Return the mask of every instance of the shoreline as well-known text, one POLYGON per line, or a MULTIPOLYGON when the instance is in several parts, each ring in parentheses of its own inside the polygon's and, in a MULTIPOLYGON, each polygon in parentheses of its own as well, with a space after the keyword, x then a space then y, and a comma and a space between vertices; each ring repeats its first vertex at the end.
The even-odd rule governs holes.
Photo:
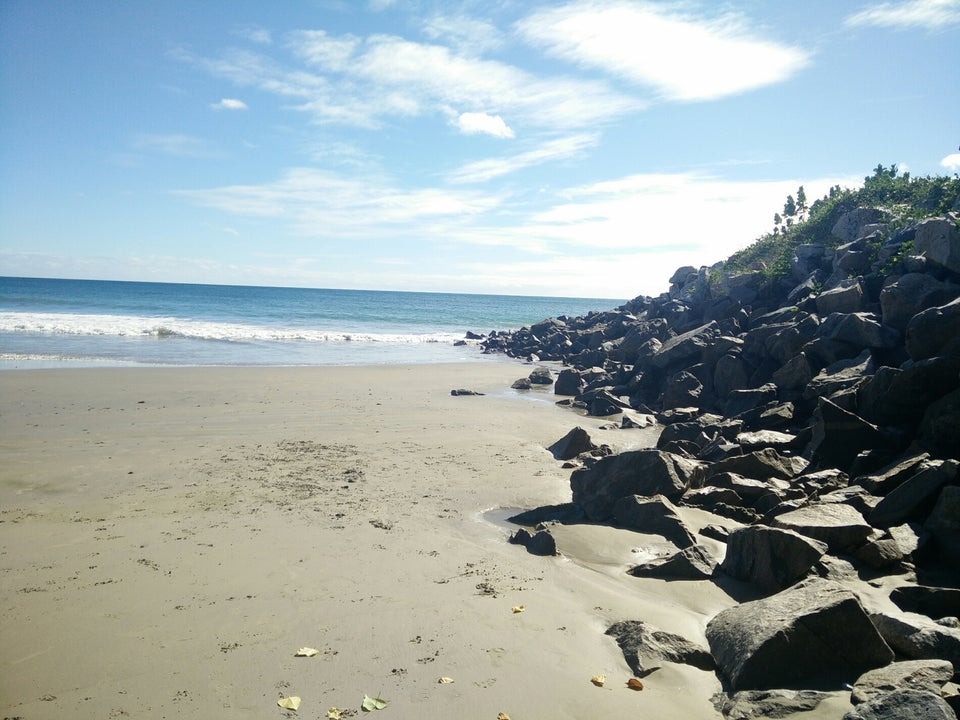
MULTIPOLYGON (((631 578, 623 572, 641 535, 597 528, 565 529, 561 558, 537 558, 506 542, 507 531, 483 518, 489 508, 528 508, 569 500, 568 475, 544 448, 578 424, 593 431, 604 423, 543 402, 520 402, 508 385, 530 366, 508 363, 320 368, 139 368, 0 372, 4 410, 0 418, 3 620, 0 647, 0 704, 6 717, 284 717, 276 699, 292 694, 304 698, 298 717, 323 717, 328 706, 358 710, 365 693, 389 700, 390 717, 576 717, 651 712, 662 718, 711 715, 709 696, 720 688, 713 674, 669 663, 637 694, 622 685, 630 673, 616 643, 602 633, 614 621, 642 618, 701 642, 707 617, 732 602, 719 590, 631 578), (488 393, 480 397, 452 397, 449 390, 462 387, 488 393), (304 645, 320 650, 314 658, 292 657, 304 645), (603 689, 588 682, 598 672, 611 679, 603 689)), ((641 431, 596 431, 619 449, 649 443, 641 431)))

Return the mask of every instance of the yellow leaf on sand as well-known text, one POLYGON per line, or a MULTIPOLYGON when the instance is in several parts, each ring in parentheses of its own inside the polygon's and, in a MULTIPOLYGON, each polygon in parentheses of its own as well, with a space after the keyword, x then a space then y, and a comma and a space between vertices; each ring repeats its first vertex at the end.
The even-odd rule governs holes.
POLYGON ((526 606, 522 605, 517 605, 512 608, 512 612, 515 614, 524 612, 526 606))
POLYGON ((438 683, 441 684, 450 684, 454 682, 452 678, 444 676, 443 676, 438 679, 438 683))
POLYGON ((301 698, 297 696, 292 696, 290 697, 282 698, 277 701, 278 706, 287 709, 297 711, 301 703, 301 698))
POLYGON ((342 720, 342 716, 341 711, 335 706, 328 709, 327 714, 327 720, 342 720))
POLYGON ((634 690, 638 691, 643 690, 643 683, 639 679, 635 678, 630 678, 627 682, 627 687, 634 690))
POLYGON ((600 674, 592 677, 591 682, 595 685, 602 688, 605 683, 605 675, 600 674))
POLYGON ((510 720, 510 718, 506 713, 500 712, 499 711, 497 718, 497 720, 510 720))
POLYGON ((314 648, 302 647, 295 654, 296 657, 312 657, 318 654, 318 650, 314 648))

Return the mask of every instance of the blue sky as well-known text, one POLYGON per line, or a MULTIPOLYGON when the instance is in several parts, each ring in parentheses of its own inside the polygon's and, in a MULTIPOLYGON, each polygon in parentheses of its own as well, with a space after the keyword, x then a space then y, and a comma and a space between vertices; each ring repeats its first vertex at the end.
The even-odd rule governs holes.
POLYGON ((709 2, 441 0, 144 2, 0 0, 0 274, 59 277, 629 298, 660 293, 676 266, 711 265, 770 229, 773 215, 801 183, 812 200, 834 184, 855 185, 880 161, 922 175, 960 172, 960 0, 837 0, 709 2))

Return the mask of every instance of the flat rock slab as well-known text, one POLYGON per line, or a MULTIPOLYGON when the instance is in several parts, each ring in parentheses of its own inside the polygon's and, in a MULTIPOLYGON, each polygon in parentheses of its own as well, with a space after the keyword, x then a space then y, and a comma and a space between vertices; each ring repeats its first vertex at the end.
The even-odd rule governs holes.
POLYGON ((851 702, 857 704, 869 701, 880 695, 898 690, 925 690, 939 695, 942 687, 951 680, 954 673, 953 665, 949 661, 935 660, 912 660, 893 663, 885 667, 869 671, 860 677, 855 684, 851 696, 851 702))
POLYGON ((720 612, 707 625, 706 636, 721 673, 733 690, 785 688, 831 690, 853 682, 866 671, 889 664, 895 658, 854 594, 837 583, 816 578, 767 598, 742 604, 720 612))
POLYGON ((637 677, 643 677, 658 669, 663 661, 685 664, 707 671, 716 670, 716 664, 712 655, 704 648, 679 635, 659 630, 642 621, 623 621, 612 625, 605 634, 615 638, 629 667, 637 677))
POLYGON ((920 690, 902 690, 880 695, 867 702, 861 704, 843 716, 843 720, 956 720, 956 715, 944 699, 932 693, 920 690))
POLYGON ((711 701, 717 711, 728 720, 752 720, 758 718, 780 718, 790 716, 796 713, 813 711, 828 694, 810 690, 752 690, 733 693, 718 693, 711 697, 711 701))
POLYGON ((685 525, 677 512, 676 507, 665 497, 661 495, 650 497, 633 495, 622 498, 616 502, 613 508, 613 519, 622 527, 644 533, 661 535, 681 549, 692 546, 696 543, 695 537, 685 525))
POLYGON ((775 517, 772 524, 776 527, 792 530, 806 536, 826 543, 830 552, 841 552, 850 550, 862 544, 873 530, 858 511, 849 505, 838 503, 815 503, 775 517))
POLYGON ((752 583, 767 592, 777 592, 803 579, 826 551, 826 544, 803 536, 793 531, 756 525, 736 529, 727 536, 727 553, 719 570, 736 579, 752 583))

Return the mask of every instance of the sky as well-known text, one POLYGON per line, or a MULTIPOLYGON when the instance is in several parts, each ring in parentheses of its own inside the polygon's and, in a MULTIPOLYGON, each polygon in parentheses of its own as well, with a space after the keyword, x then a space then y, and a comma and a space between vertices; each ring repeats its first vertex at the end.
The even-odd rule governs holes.
POLYGON ((771 229, 787 195, 803 185, 810 202, 836 184, 854 187, 880 162, 921 176, 960 173, 960 0, 649 1, 641 0, 454 0, 120 1, 0 0, 0 275, 614 298, 660 294, 677 266, 713 265, 771 229))

